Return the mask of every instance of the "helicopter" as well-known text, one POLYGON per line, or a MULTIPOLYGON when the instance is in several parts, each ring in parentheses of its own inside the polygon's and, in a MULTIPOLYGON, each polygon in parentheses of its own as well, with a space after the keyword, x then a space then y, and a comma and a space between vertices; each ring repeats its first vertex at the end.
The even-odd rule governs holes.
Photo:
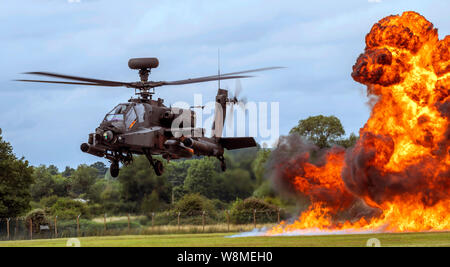
POLYGON ((220 74, 220 67, 217 75, 173 81, 148 81, 151 70, 159 66, 159 60, 155 58, 132 58, 127 62, 130 69, 139 71, 140 82, 121 82, 88 78, 45 72, 27 72, 23 74, 43 76, 62 79, 71 81, 57 81, 21 79, 16 81, 25 82, 93 86, 134 88, 136 97, 132 97, 127 103, 120 103, 109 112, 94 132, 89 134, 87 143, 80 144, 81 151, 110 161, 110 173, 112 177, 118 177, 120 170, 119 162, 126 167, 133 162, 133 155, 145 155, 158 177, 164 173, 164 164, 153 156, 161 155, 167 161, 198 156, 216 157, 220 162, 222 171, 226 170, 224 150, 232 150, 253 147, 257 145, 254 137, 221 137, 226 117, 226 105, 240 103, 236 96, 230 97, 227 90, 220 88, 220 80, 249 78, 254 76, 242 75, 249 73, 277 69, 282 67, 272 67, 255 69, 224 74, 220 74), (205 129, 196 127, 196 115, 195 110, 175 108, 165 106, 163 99, 152 100, 157 87, 189 84, 206 82, 219 81, 219 86, 215 101, 214 119, 211 138, 205 136, 205 129))

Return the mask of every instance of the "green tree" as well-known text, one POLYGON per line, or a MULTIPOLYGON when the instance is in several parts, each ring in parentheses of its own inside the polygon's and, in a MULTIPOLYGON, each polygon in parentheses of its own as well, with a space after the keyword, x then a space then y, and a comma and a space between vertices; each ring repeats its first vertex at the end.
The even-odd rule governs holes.
POLYGON ((186 190, 183 185, 179 185, 181 186, 174 186, 172 190, 172 192, 174 199, 175 202, 179 200, 185 196, 188 192, 186 190))
POLYGON ((48 168, 49 173, 52 175, 57 175, 59 172, 58 168, 54 165, 50 165, 48 168))
POLYGON ((160 202, 170 203, 171 197, 172 186, 168 181, 166 175, 160 176, 156 176, 153 169, 146 158, 141 156, 135 158, 132 164, 122 169, 118 178, 122 188, 121 195, 122 200, 129 203, 134 203, 135 212, 141 211, 141 206, 145 197, 151 195, 155 191, 157 192, 160 202))
POLYGON ((229 170, 216 176, 213 189, 215 194, 209 198, 216 198, 228 202, 235 200, 236 198, 240 198, 244 199, 252 195, 254 188, 254 184, 248 171, 241 169, 232 169, 234 170, 229 170))
POLYGON ((0 218, 15 217, 24 213, 30 209, 31 194, 29 189, 31 184, 33 183, 33 179, 32 175, 33 171, 28 162, 22 158, 18 160, 13 153, 12 147, 8 142, 4 141, 0 134, 0 218))
POLYGON ((353 133, 351 133, 349 137, 345 139, 340 140, 336 143, 346 148, 349 148, 354 146, 358 140, 359 138, 359 136, 357 136, 353 133))
POLYGON ((71 177, 70 182, 70 191, 73 195, 75 197, 85 197, 85 194, 87 194, 92 186, 94 185, 98 176, 98 172, 97 169, 91 167, 84 164, 78 166, 77 170, 75 171, 71 177))
POLYGON ((188 173, 188 170, 190 166, 192 161, 190 160, 180 160, 178 161, 171 161, 167 166, 165 173, 169 182, 174 186, 178 186, 183 185, 188 173))
POLYGON ((267 172, 266 165, 271 153, 271 150, 266 148, 262 148, 264 149, 259 150, 255 159, 252 164, 252 169, 254 174, 256 178, 257 185, 262 185, 264 176, 267 172))
POLYGON ((104 177, 109 168, 102 162, 97 162, 93 164, 90 167, 94 168, 98 170, 98 174, 100 177, 104 177))
POLYGON ((260 149, 259 146, 257 147, 227 151, 225 153, 225 158, 227 163, 228 169, 231 169, 238 168, 250 171, 250 174, 252 179, 256 179, 255 175, 252 170, 252 165, 254 161, 257 157, 259 149, 260 149))
POLYGON ((345 131, 340 121, 337 117, 333 116, 328 116, 318 115, 320 116, 315 116, 299 121, 298 125, 289 131, 291 134, 296 133, 300 135, 305 137, 319 147, 322 148, 330 147, 333 143, 337 143, 344 134, 345 136, 345 131))
POLYGON ((186 190, 191 193, 197 193, 202 195, 208 198, 215 198, 215 181, 214 177, 218 176, 217 169, 217 165, 213 158, 202 158, 204 159, 193 160, 188 170, 188 174, 184 184, 186 190))
POLYGON ((35 168, 34 167, 33 176, 34 183, 31 185, 30 190, 32 197, 35 201, 39 201, 42 197, 48 197, 54 195, 61 197, 67 196, 68 180, 60 174, 52 167, 46 168, 45 164, 40 166, 35 168))
POLYGON ((66 166, 65 170, 61 173, 63 177, 67 177, 65 178, 72 176, 75 171, 74 169, 68 166, 66 166))
POLYGON ((113 182, 111 182, 107 183, 105 187, 100 196, 101 201, 102 203, 115 202, 119 202, 120 200, 120 189, 121 191, 120 183, 115 181, 113 182))
POLYGON ((253 192, 253 196, 257 198, 263 199, 267 197, 274 197, 276 196, 276 192, 275 192, 271 183, 270 180, 266 180, 253 192))
POLYGON ((156 211, 161 207, 158 192, 155 190, 153 190, 151 194, 144 197, 141 207, 142 212, 147 213, 156 211))
POLYGON ((73 200, 66 198, 59 198, 55 203, 50 209, 52 215, 54 216, 58 216, 58 218, 63 219, 74 219, 79 215, 80 215, 84 218, 89 218, 90 214, 88 208, 86 204, 79 201, 73 200))
POLYGON ((101 203, 102 201, 101 195, 106 188, 107 186, 107 181, 104 179, 97 179, 95 183, 89 188, 86 194, 86 198, 91 201, 95 203, 101 203))

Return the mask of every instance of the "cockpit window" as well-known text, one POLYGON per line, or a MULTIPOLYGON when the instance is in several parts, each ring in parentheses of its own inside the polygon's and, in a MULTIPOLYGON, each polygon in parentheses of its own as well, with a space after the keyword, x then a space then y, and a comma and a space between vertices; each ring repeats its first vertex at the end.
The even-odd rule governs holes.
POLYGON ((137 117, 136 113, 133 107, 130 109, 126 115, 125 126, 126 124, 127 129, 131 129, 136 123, 137 117))
POLYGON ((145 106, 142 104, 136 104, 136 106, 135 107, 138 118, 138 122, 141 123, 145 122, 144 121, 145 110, 145 106))
POLYGON ((123 104, 121 104, 117 106, 109 113, 112 114, 125 114, 126 108, 127 110, 127 105, 123 104))
POLYGON ((113 121, 111 122, 118 121, 123 121, 124 119, 124 115, 128 106, 124 104, 119 104, 121 105, 116 106, 113 110, 106 115, 105 120, 106 121, 113 121))

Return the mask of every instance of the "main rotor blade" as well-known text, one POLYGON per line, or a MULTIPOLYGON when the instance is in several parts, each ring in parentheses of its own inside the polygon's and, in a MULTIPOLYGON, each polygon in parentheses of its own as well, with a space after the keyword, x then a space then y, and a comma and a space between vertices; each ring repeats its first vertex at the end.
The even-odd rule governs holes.
POLYGON ((77 85, 81 85, 98 86, 106 86, 110 87, 112 85, 106 85, 94 83, 89 83, 75 82, 71 82, 55 81, 51 81, 33 80, 26 80, 20 79, 22 80, 15 80, 13 81, 28 82, 46 83, 61 84, 77 85))
POLYGON ((254 76, 228 76, 224 77, 216 75, 217 76, 209 76, 196 78, 183 80, 167 82, 160 82, 159 86, 168 85, 179 85, 188 84, 205 82, 212 81, 223 80, 230 79, 249 78, 254 76))
POLYGON ((116 82, 117 81, 102 80, 89 78, 66 75, 44 72, 27 72, 24 74, 38 75, 51 77, 58 78, 73 80, 86 82, 91 83, 100 84, 106 86, 128 86, 132 85, 130 83, 116 82))
POLYGON ((278 69, 282 69, 286 67, 275 66, 275 67, 258 68, 258 69, 247 70, 236 72, 221 74, 220 75, 221 77, 224 76, 234 75, 241 74, 256 72, 266 71, 271 70, 278 69))

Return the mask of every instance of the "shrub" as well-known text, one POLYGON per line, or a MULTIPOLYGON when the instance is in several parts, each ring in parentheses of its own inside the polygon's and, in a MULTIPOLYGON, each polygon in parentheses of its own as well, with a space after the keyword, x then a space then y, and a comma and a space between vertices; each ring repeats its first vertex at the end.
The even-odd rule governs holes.
MULTIPOLYGON (((276 222, 278 216, 279 207, 268 203, 263 200, 255 198, 249 198, 245 200, 238 200, 234 202, 231 210, 230 217, 231 222, 235 224, 244 224, 253 223, 254 219, 254 210, 258 211, 256 215, 258 223, 267 223, 276 222)), ((280 213, 280 217, 283 218, 286 216, 282 210, 280 213)))
POLYGON ((54 216, 58 216, 59 219, 73 219, 80 215, 84 218, 90 218, 90 215, 89 210, 87 205, 79 201, 73 200, 66 198, 61 198, 56 201, 56 202, 50 209, 52 215, 54 216))
POLYGON ((55 195, 47 197, 43 197, 39 202, 41 206, 45 208, 51 208, 59 199, 59 197, 55 195))
POLYGON ((200 215, 205 211, 209 216, 215 216, 214 205, 210 200, 199 194, 187 194, 180 200, 176 203, 175 208, 175 212, 181 212, 181 216, 186 217, 190 217, 200 215))
POLYGON ((48 226, 49 224, 49 220, 47 219, 45 211, 41 209, 37 209, 30 211, 26 216, 26 225, 28 230, 30 226, 30 218, 32 222, 32 225, 33 233, 39 233, 40 231, 40 227, 41 225, 45 225, 48 226))

